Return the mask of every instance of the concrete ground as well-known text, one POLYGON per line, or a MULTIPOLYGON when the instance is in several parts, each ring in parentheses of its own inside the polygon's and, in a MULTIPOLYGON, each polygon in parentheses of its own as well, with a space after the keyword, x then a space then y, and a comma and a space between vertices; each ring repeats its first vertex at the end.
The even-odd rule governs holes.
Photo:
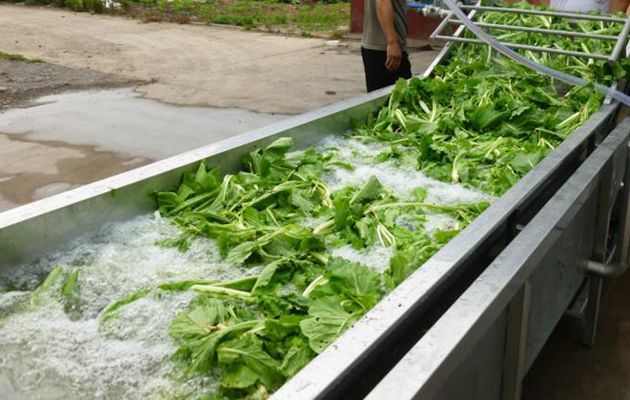
MULTIPOLYGON (((259 112, 289 114, 301 113, 342 99, 356 96, 364 92, 362 63, 357 51, 358 45, 333 47, 326 45, 326 40, 288 37, 239 29, 165 23, 144 23, 119 17, 70 12, 66 10, 4 5, 0 7, 0 49, 5 52, 39 58, 47 62, 78 68, 87 68, 139 80, 154 80, 155 82, 138 87, 137 91, 148 98, 179 105, 241 108, 259 112)), ((411 61, 417 71, 423 71, 427 59, 434 57, 424 52, 412 54, 411 61)))
POLYGON ((555 330, 527 375, 524 383, 523 400, 630 400, 630 272, 610 282, 604 293, 596 341, 593 347, 586 347, 576 343, 575 332, 567 321, 562 321, 555 330))
POLYGON ((0 115, 0 210, 41 198, 160 159, 267 124, 286 117, 285 115, 257 113, 245 110, 191 107, 178 107, 140 98, 130 87, 120 89, 72 92, 42 97, 29 107, 8 109, 0 115))
MULTIPOLYGON (((332 47, 326 40, 287 37, 233 28, 165 23, 145 23, 120 17, 71 12, 67 10, 0 4, 0 51, 43 60, 44 64, 26 64, 0 60, 0 108, 0 144, 0 211, 47 196, 270 123, 291 114, 297 114, 364 93, 364 78, 358 42, 349 40, 332 47), (27 99, 64 91, 98 87, 96 91, 53 95, 24 106, 27 99), (126 85, 132 89, 103 90, 126 85)), ((421 73, 436 55, 436 51, 412 51, 410 56, 415 73, 421 73)))

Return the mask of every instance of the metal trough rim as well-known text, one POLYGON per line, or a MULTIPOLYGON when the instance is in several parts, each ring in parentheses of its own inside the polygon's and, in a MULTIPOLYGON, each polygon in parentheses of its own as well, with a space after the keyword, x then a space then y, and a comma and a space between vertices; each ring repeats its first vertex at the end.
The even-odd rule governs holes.
MULTIPOLYGON (((438 394, 441 386, 474 344, 496 319, 512 298, 522 287, 544 252, 553 245, 557 224, 570 217, 570 212, 562 209, 566 203, 579 202, 587 191, 596 184, 592 171, 602 169, 612 153, 627 139, 630 128, 630 118, 626 118, 592 154, 524 229, 505 249, 439 320, 371 392, 367 399, 380 399, 385 394, 397 399, 432 398, 438 394)), ((585 268, 576 264, 576 268, 585 268)))
POLYGON ((329 394, 340 380, 355 367, 356 361, 364 357, 370 351, 419 305, 430 297, 435 288, 458 269, 459 264, 465 259, 520 207, 530 194, 540 187, 571 153, 588 140, 593 130, 616 110, 617 104, 605 105, 583 125, 494 203, 437 253, 427 261, 393 291, 384 298, 359 321, 305 367, 274 394, 272 398, 277 400, 322 398, 329 394))
MULTIPOLYGON (((457 271, 462 262, 479 247, 528 199, 528 195, 544 186, 545 182, 562 164, 570 156, 589 140, 596 129, 607 123, 617 109, 617 104, 605 105, 568 138, 472 223, 371 310, 358 322, 275 393, 273 399, 319 398, 331 393, 342 379, 397 326, 407 319, 414 309, 431 297, 438 286, 457 271)), ((160 161, 45 199, 10 210, 0 214, 0 268, 15 264, 7 254, 16 244, 5 244, 5 239, 24 222, 37 223, 38 219, 73 206, 87 207, 100 198, 115 196, 116 191, 128 188, 177 169, 194 166, 200 161, 229 151, 254 145, 263 146, 272 141, 273 137, 286 133, 296 135, 301 127, 327 117, 345 118, 342 113, 373 101, 384 101, 391 92, 393 87, 388 87, 372 93, 337 103, 295 117, 160 161)), ((448 45, 429 68, 425 76, 440 62, 448 57, 448 45)), ((54 226, 43 236, 47 241, 50 235, 54 235, 54 226)), ((75 218, 74 225, 80 225, 81 221, 75 218)))
POLYGON ((52 196, 10 209, 0 213, 0 231, 24 221, 58 210, 67 206, 118 190, 178 168, 195 164, 205 159, 248 144, 256 143, 280 132, 291 130, 319 119, 345 111, 353 107, 378 99, 385 100, 394 87, 388 87, 365 95, 328 105, 313 111, 284 119, 261 128, 250 131, 207 145, 107 178, 52 196))

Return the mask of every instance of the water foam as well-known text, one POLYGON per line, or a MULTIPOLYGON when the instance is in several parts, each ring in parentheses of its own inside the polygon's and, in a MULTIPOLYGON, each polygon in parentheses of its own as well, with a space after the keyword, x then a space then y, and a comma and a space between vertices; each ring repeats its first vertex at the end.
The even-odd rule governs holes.
MULTIPOLYGON (((175 314, 186 307, 193 295, 189 293, 163 293, 153 289, 161 282, 196 279, 232 279, 256 272, 256 268, 246 269, 222 262, 215 241, 196 237, 187 253, 157 245, 158 241, 177 238, 181 232, 167 220, 154 215, 140 217, 124 223, 107 224, 96 232, 81 236, 63 248, 31 264, 15 267, 12 272, 0 276, 0 293, 0 309, 0 393, 9 393, 10 398, 47 399, 133 399, 190 398, 216 390, 215 378, 181 379, 181 370, 170 360, 176 346, 168 335, 168 327, 175 314), (65 276, 79 267, 79 301, 68 313, 57 297, 45 299, 39 307, 29 306, 29 291, 34 290, 55 265, 62 265, 65 276), (119 309, 114 318, 104 321, 101 314, 104 308, 116 301, 142 288, 150 290, 146 296, 119 309)), ((423 187, 427 192, 426 203, 449 204, 493 199, 478 191, 434 180, 415 170, 407 170, 390 162, 376 164, 375 157, 387 149, 387 145, 334 136, 322 138, 319 150, 334 152, 342 160, 357 166, 351 171, 338 169, 322 177, 333 191, 349 185, 360 186, 373 175, 386 187, 403 200, 414 188, 423 187)), ((367 266, 377 271, 386 270, 394 249, 378 246, 356 251, 350 245, 334 249, 332 254, 367 266)), ((412 221, 413 229, 425 228, 429 233, 457 227, 457 221, 445 215, 428 213, 424 222, 412 221)), ((304 226, 312 227, 322 223, 322 219, 310 218, 303 221, 304 226)), ((51 289, 58 294, 61 282, 51 289)))
MULTIPOLYGON (((5 285, 33 287, 42 280, 41 276, 55 265, 62 265, 68 272, 80 266, 78 312, 67 313, 58 298, 45 296, 35 308, 22 301, 22 309, 0 321, 0 365, 4 366, 0 374, 10 381, 15 391, 33 399, 51 399, 59 392, 59 398, 138 399, 196 395, 213 388, 212 382, 180 381, 173 378, 178 372, 170 358, 177 347, 168 335, 168 327, 176 313, 186 308, 192 297, 192 293, 169 293, 150 291, 148 295, 119 309, 115 317, 104 322, 100 314, 105 306, 142 288, 152 288, 163 282, 191 279, 231 279, 247 272, 221 261, 214 241, 202 238, 194 240, 190 250, 186 253, 156 245, 157 240, 176 236, 180 232, 167 221, 145 216, 123 223, 106 225, 96 233, 85 235, 74 241, 61 251, 54 253, 35 263, 14 270, 19 272, 12 276, 4 276, 5 285)), ((16 292, 0 294, 0 305, 8 304, 15 309, 16 292)), ((59 281, 50 291, 59 294, 59 281)))
POLYGON ((465 187, 460 184, 442 182, 427 176, 422 172, 405 166, 397 165, 391 161, 379 162, 375 160, 376 156, 387 150, 389 146, 383 143, 373 142, 365 142, 352 138, 346 138, 335 136, 322 139, 321 149, 333 152, 341 159, 355 166, 353 170, 339 168, 324 175, 323 180, 329 187, 333 191, 349 186, 359 187, 363 184, 372 176, 376 177, 389 191, 401 198, 408 197, 413 190, 419 187, 426 189, 427 193, 426 202, 436 204, 451 204, 487 201, 492 201, 494 197, 478 190, 465 187))
POLYGON ((349 261, 362 264, 378 272, 382 272, 389 267, 389 261, 394 252, 393 247, 385 247, 378 245, 359 250, 354 249, 352 246, 348 245, 337 248, 332 251, 332 256, 343 258, 349 261))
POLYGON ((427 191, 425 202, 436 204, 453 204, 486 201, 493 199, 493 197, 477 190, 467 188, 459 184, 451 184, 439 181, 428 177, 420 171, 411 171, 395 166, 390 161, 375 165, 360 165, 351 171, 339 169, 325 176, 324 181, 333 191, 348 186, 360 187, 372 176, 376 177, 389 191, 402 198, 407 197, 415 188, 422 187, 427 191))

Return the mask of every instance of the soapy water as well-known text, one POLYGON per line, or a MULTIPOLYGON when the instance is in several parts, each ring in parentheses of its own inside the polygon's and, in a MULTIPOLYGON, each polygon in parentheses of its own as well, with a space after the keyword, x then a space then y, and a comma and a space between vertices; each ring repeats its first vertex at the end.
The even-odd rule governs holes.
POLYGON ((334 149, 342 160, 354 166, 353 171, 339 168, 325 175, 323 180, 329 187, 333 191, 349 186, 359 187, 366 182, 372 176, 376 177, 390 192, 403 199, 409 196, 412 191, 420 187, 424 188, 427 193, 425 202, 442 205, 451 205, 461 203, 471 203, 485 201, 492 201, 494 197, 478 190, 467 188, 460 184, 445 183, 429 177, 420 171, 389 161, 379 163, 375 162, 375 157, 390 148, 382 143, 365 143, 352 138, 341 138, 336 136, 324 139, 321 148, 334 149))
POLYGON ((378 245, 359 250, 354 249, 351 245, 347 245, 332 250, 332 255, 336 257, 342 258, 353 262, 362 264, 378 272, 382 272, 388 268, 390 259, 393 255, 394 251, 392 247, 385 247, 378 245))
MULTIPOLYGON (((82 236, 63 249, 33 264, 16 268, 17 274, 0 278, 5 286, 20 287, 24 290, 32 290, 55 265, 61 265, 70 270, 79 266, 79 302, 76 312, 67 312, 62 304, 51 296, 44 298, 34 307, 29 305, 30 296, 20 296, 18 291, 0 294, 0 304, 17 310, 0 321, 0 373, 11 387, 0 388, 0 398, 24 397, 31 399, 122 399, 151 399, 198 396, 212 389, 213 383, 200 379, 185 380, 177 378, 178 369, 171 359, 177 347, 168 334, 168 327, 176 313, 186 308, 193 295, 187 292, 175 293, 150 291, 148 295, 119 309, 114 317, 104 322, 100 314, 106 306, 142 288, 155 288, 159 283, 191 279, 232 279, 249 272, 222 262, 214 241, 202 238, 194 240, 189 251, 184 253, 157 245, 158 239, 177 237, 179 231, 165 219, 146 215, 127 222, 106 225, 96 233, 82 236)), ((59 293, 60 282, 50 290, 59 293)))
MULTIPOLYGON (((168 328, 174 316, 186 308, 194 295, 189 292, 176 293, 154 290, 160 283, 187 280, 228 280, 256 273, 262 266, 247 268, 230 265, 222 260, 214 240, 200 237, 193 240, 187 252, 158 245, 161 240, 179 238, 180 232, 177 227, 155 213, 124 222, 107 224, 97 231, 77 238, 64 248, 28 265, 19 266, 0 276, 0 399, 134 399, 193 398, 216 391, 217 381, 212 378, 183 378, 181 368, 171 359, 177 347, 168 334, 168 328), (31 293, 57 264, 62 266, 66 276, 79 267, 79 300, 68 310, 57 297, 48 295, 35 306, 30 305, 31 293), (117 310, 114 317, 104 320, 102 313, 107 306, 141 289, 149 289, 147 295, 117 310)), ((379 144, 363 143, 357 140, 328 137, 323 140, 320 148, 334 149, 339 157, 355 166, 352 171, 338 169, 323 178, 333 191, 349 185, 359 186, 372 176, 376 176, 386 188, 402 198, 419 186, 427 190, 427 203, 448 204, 488 200, 493 198, 474 190, 433 180, 414 170, 406 170, 389 162, 374 165, 369 161, 388 147, 379 144)), ((346 246, 332 250, 332 255, 360 263, 381 272, 388 267, 394 249, 377 245, 360 251, 346 246)), ((424 222, 401 217, 399 223, 415 229, 422 227, 430 234, 439 230, 460 229, 456 220, 444 214, 428 213, 424 222)), ((303 221, 304 226, 315 226, 323 221, 313 218, 303 221)), ((59 281, 50 291, 59 294, 61 285, 59 281)))

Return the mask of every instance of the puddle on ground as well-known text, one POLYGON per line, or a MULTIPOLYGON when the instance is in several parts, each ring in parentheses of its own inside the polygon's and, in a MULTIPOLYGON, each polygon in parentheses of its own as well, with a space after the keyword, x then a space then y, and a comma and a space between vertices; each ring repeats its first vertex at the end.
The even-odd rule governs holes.
POLYGON ((122 89, 82 91, 41 97, 31 107, 11 109, 0 113, 0 212, 18 205, 68 190, 148 163, 200 147, 280 120, 286 116, 257 113, 245 110, 173 106, 142 98, 130 88, 122 89))
POLYGON ((277 121, 287 116, 251 112, 247 110, 174 106, 142 98, 131 88, 74 92, 41 97, 32 107, 11 109, 0 113, 0 132, 24 136, 30 141, 59 141, 74 145, 91 146, 100 151, 110 151, 130 156, 136 156, 155 160, 164 158, 221 140, 277 121))
POLYGON ((39 199, 71 189, 80 185, 85 184, 114 175, 145 164, 152 161, 146 158, 125 156, 115 152, 95 150, 93 146, 79 146, 57 141, 32 141, 24 140, 24 135, 7 135, 0 133, 0 212, 31 201, 39 199))
POLYGON ((19 205, 15 203, 10 201, 4 197, 2 193, 0 193, 0 213, 5 210, 7 210, 15 207, 19 205))

